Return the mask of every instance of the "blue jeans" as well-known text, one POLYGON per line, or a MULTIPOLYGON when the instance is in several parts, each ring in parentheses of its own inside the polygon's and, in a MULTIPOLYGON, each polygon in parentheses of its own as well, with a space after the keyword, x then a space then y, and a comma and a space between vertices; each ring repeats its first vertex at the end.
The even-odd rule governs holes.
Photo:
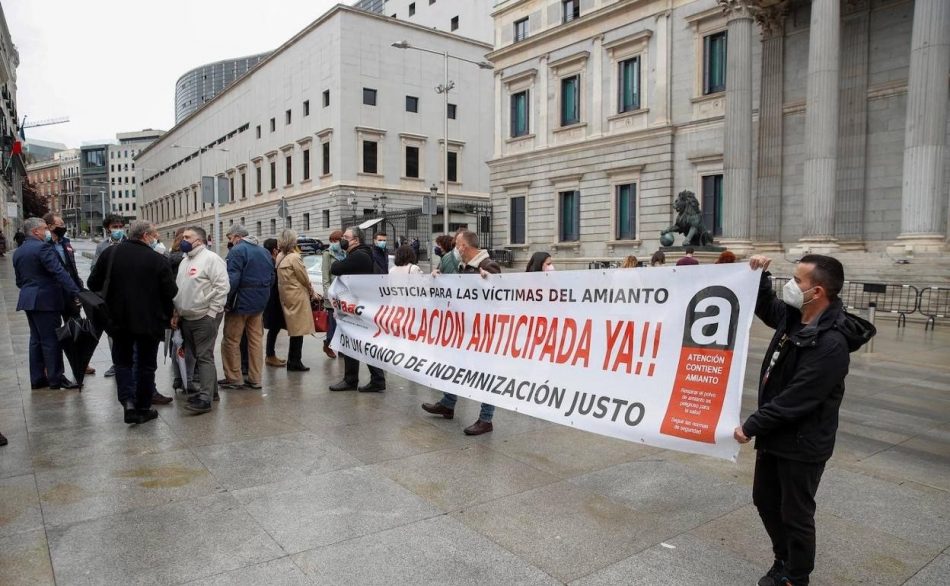
MULTIPOLYGON (((485 403, 481 403, 479 418, 480 421, 491 422, 493 417, 495 406, 485 403)), ((450 409, 454 409, 455 406, 458 399, 457 395, 448 393, 444 393, 442 399, 438 402, 442 405, 450 409)))

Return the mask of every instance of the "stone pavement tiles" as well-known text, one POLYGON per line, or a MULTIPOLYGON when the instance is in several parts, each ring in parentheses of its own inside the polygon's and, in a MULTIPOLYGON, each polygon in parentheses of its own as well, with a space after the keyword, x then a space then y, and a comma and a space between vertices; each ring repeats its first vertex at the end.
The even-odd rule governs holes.
MULTIPOLYGON (((329 393, 326 386, 340 377, 342 365, 321 355, 318 338, 305 341, 306 374, 267 368, 262 390, 226 391, 212 413, 196 417, 182 411, 180 401, 159 408, 160 419, 141 426, 124 426, 111 379, 91 375, 83 392, 30 391, 25 351, 28 333, 24 316, 13 311, 16 298, 9 261, 0 258, 0 429, 11 441, 0 452, 0 584, 644 584, 753 584, 771 563, 768 541, 751 501, 753 450, 744 446, 737 464, 618 441, 499 410, 494 434, 469 439, 460 430, 477 418, 478 404, 461 401, 454 420, 431 417, 418 407, 438 394, 391 375, 383 394, 329 393)), ((818 496, 818 559, 813 584, 946 584, 950 552, 950 364, 932 358, 950 356, 950 335, 943 326, 926 335, 918 323, 901 330, 884 320, 873 353, 853 355, 836 451, 826 470, 818 496)), ((755 406, 755 375, 769 332, 759 324, 754 328, 742 412, 755 406)), ((109 367, 108 346, 102 343, 93 361, 100 373, 109 367)), ((169 366, 159 365, 158 386, 170 391, 169 366)), ((280 337, 278 353, 286 353, 287 337, 280 337)))

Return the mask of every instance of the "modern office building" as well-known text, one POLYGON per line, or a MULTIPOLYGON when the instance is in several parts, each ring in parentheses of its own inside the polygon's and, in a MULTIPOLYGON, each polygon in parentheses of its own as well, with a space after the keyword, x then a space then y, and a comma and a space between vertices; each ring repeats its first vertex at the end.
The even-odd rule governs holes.
MULTIPOLYGON (((143 216, 160 224, 165 237, 180 227, 198 223, 211 229, 213 213, 210 205, 202 202, 197 188, 201 175, 227 178, 231 195, 220 208, 224 226, 236 221, 245 224, 253 235, 266 238, 287 225, 306 235, 323 238, 346 219, 387 209, 389 214, 421 208, 422 200, 442 178, 442 158, 446 146, 451 228, 463 225, 491 232, 484 211, 488 197, 488 169, 484 162, 492 155, 491 72, 478 67, 491 46, 404 21, 337 5, 288 41, 249 73, 142 151, 136 159, 143 216), (449 79, 455 84, 449 95, 448 120, 442 97, 432 89, 445 82, 442 56, 391 45, 402 42, 466 59, 449 58, 449 79), (279 201, 288 203, 288 217, 277 216, 279 201)), ((426 217, 412 216, 398 227, 387 223, 388 228, 425 241, 426 217)), ((433 232, 443 231, 443 189, 439 188, 439 215, 433 218, 433 232)))
POLYGON ((0 7, 0 224, 5 231, 11 232, 17 228, 22 215, 22 185, 26 175, 22 153, 14 154, 16 150, 16 143, 20 140, 16 97, 17 85, 16 69, 19 65, 19 54, 14 44, 1 5, 0 7))
POLYGON ((496 238, 523 255, 538 249, 555 251, 566 263, 585 267, 590 260, 649 254, 657 249, 660 231, 671 224, 673 199, 682 189, 694 192, 702 205, 703 220, 719 242, 738 251, 863 251, 922 252, 945 249, 948 219, 947 133, 950 3, 940 0, 815 0, 811 2, 740 0, 653 1, 635 0, 503 0, 494 9, 497 46, 489 57, 495 66, 495 146, 490 166, 496 238))
POLYGON ((224 60, 200 66, 187 72, 177 80, 175 91, 175 102, 176 124, 214 98, 270 54, 268 52, 241 58, 224 60))
POLYGON ((28 137, 24 143, 23 148, 26 158, 29 163, 52 160, 56 153, 66 150, 67 148, 65 144, 55 142, 39 140, 28 137))
POLYGON ((109 177, 108 156, 109 144, 83 145, 80 150, 80 174, 78 200, 78 205, 80 213, 78 232, 91 235, 102 232, 102 222, 109 209, 109 177))
POLYGON ((382 8, 383 15, 448 32, 494 45, 494 24, 491 16, 496 0, 386 0, 382 8))
POLYGON ((386 0, 359 0, 353 4, 353 7, 358 9, 381 14, 383 13, 386 2, 386 0))
POLYGON ((118 133, 116 137, 118 144, 109 145, 108 150, 109 180, 109 205, 107 211, 121 215, 130 220, 138 217, 137 200, 137 177, 135 159, 139 152, 164 134, 161 130, 146 129, 141 131, 124 133, 118 133))

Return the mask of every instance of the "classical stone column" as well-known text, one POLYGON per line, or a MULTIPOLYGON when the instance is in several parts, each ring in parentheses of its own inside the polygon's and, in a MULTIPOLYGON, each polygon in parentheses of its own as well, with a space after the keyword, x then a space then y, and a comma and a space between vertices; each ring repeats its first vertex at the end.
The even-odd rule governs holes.
POLYGON ((741 255, 751 251, 751 224, 752 119, 752 62, 751 53, 752 31, 752 14, 749 0, 718 0, 727 17, 727 50, 723 161, 724 176, 723 181, 723 235, 719 242, 741 255))
POLYGON ((656 22, 655 27, 656 33, 655 73, 653 81, 653 100, 649 105, 653 119, 653 126, 667 126, 670 122, 669 106, 670 96, 670 89, 669 78, 671 65, 669 61, 670 55, 669 47, 670 31, 669 32, 671 11, 665 11, 656 15, 656 22))
POLYGON ((761 80, 758 137, 757 188, 754 200, 755 218, 755 247, 757 251, 779 251, 781 236, 784 108, 784 23, 787 13, 787 5, 781 3, 756 13, 756 20, 761 26, 762 45, 761 62, 761 80))
POLYGON ((947 76, 950 69, 950 3, 945 0, 915 0, 908 91, 902 190, 901 233, 896 244, 905 250, 920 251, 938 251, 944 249, 948 218, 942 216, 942 202, 945 197, 944 170, 946 155, 946 134, 948 89, 947 76))
POLYGON ((850 0, 842 4, 840 102, 836 205, 835 210, 835 235, 842 250, 864 250, 864 229, 865 219, 867 142, 869 23, 869 0, 850 0))
POLYGON ((603 86, 602 82, 603 74, 604 51, 603 46, 603 35, 596 35, 592 40, 591 57, 591 67, 590 84, 584 84, 584 88, 591 87, 591 96, 589 111, 589 136, 601 136, 604 119, 604 107, 603 86))
POLYGON ((837 249, 834 233, 836 188, 839 87, 840 0, 813 0, 811 6, 806 109, 803 207, 803 234, 801 238, 802 247, 815 252, 830 252, 837 249))

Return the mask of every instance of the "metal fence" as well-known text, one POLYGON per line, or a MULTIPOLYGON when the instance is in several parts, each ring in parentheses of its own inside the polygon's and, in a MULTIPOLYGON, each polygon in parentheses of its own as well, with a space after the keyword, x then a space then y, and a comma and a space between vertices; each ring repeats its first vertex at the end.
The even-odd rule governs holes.
POLYGON ((929 328, 935 328, 937 319, 947 319, 950 315, 950 288, 933 286, 925 288, 920 291, 918 302, 918 311, 927 318, 925 325, 925 331, 929 328))
MULTIPOLYGON (((407 208, 387 212, 345 216, 341 219, 344 226, 358 225, 366 221, 379 218, 384 220, 373 229, 371 233, 385 232, 390 243, 395 247, 397 243, 411 243, 414 239, 419 241, 418 261, 427 261, 433 253, 434 239, 428 234, 429 218, 423 214, 421 207, 407 208)), ((490 203, 474 202, 463 200, 450 200, 450 235, 460 228, 472 230, 478 235, 480 248, 492 250, 492 207, 490 203)), ((447 233, 442 229, 443 213, 441 205, 433 218, 433 235, 447 233)))

